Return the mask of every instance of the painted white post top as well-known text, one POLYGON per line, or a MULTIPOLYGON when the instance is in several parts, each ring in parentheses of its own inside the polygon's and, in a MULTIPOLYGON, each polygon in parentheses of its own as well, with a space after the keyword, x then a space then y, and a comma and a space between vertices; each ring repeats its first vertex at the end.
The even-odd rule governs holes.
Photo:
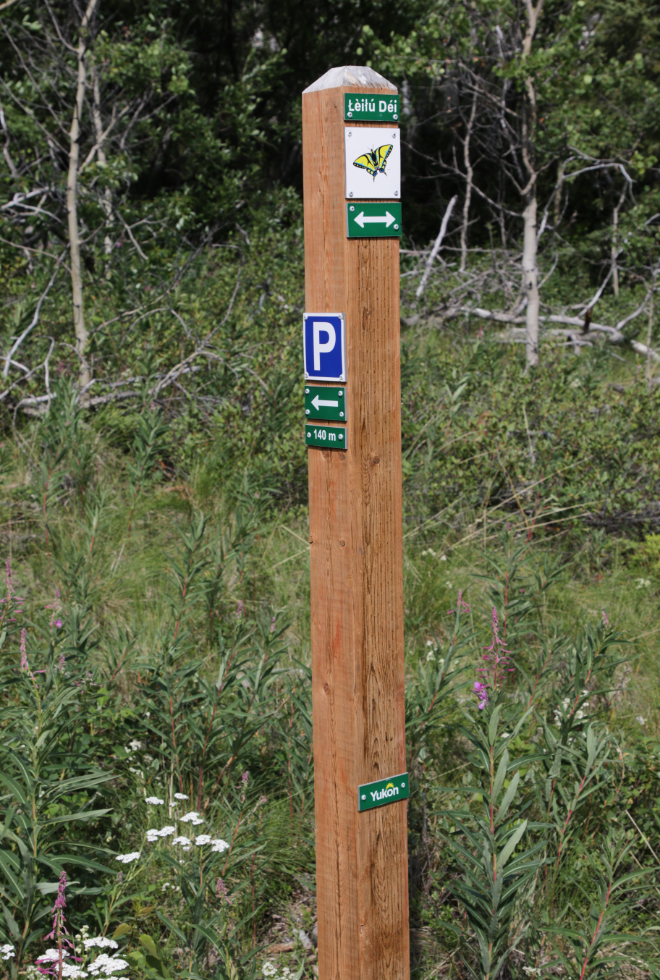
POLYGON ((398 91, 395 85, 390 82, 371 68, 363 66, 344 66, 332 68, 304 90, 303 94, 309 93, 321 90, 340 87, 379 88, 394 92, 398 91))

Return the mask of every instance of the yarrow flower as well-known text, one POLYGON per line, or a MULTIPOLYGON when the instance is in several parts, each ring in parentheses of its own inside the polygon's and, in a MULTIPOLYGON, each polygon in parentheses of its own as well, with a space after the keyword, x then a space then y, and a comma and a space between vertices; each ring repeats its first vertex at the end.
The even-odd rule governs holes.
POLYGON ((115 856, 117 857, 114 859, 124 864, 128 864, 139 859, 141 852, 137 851, 115 856))
POLYGON ((145 802, 150 805, 162 805, 165 801, 155 796, 145 798, 145 802))
POLYGON ((222 839, 212 839, 212 852, 219 853, 223 852, 229 848, 229 843, 222 839))
POLYGON ((172 825, 165 825, 159 832, 159 837, 166 837, 175 833, 176 831, 176 827, 172 825))
POLYGON ((158 829, 154 828, 155 829, 148 829, 146 832, 146 840, 150 843, 154 842, 159 839, 160 835, 158 829))
MULTIPOLYGON (((49 948, 37 958, 37 962, 42 962, 58 961, 60 957, 60 953, 59 949, 49 948)), ((68 956, 69 954, 67 950, 63 949, 62 952, 62 956, 68 956)))
POLYGON ((118 943, 112 939, 102 936, 98 936, 96 937, 88 938, 83 941, 85 948, 92 948, 96 947, 103 948, 109 948, 118 949, 118 943))
POLYGON ((182 793, 174 793, 174 798, 177 800, 181 800, 181 801, 190 799, 188 798, 190 797, 182 793))
POLYGON ((187 813, 180 818, 181 822, 189 822, 195 825, 200 825, 205 821, 199 817, 199 813, 195 811, 190 811, 192 812, 187 813))
POLYGON ((15 947, 11 944, 5 944, 0 947, 0 954, 3 960, 7 960, 15 956, 15 947))
POLYGON ((101 974, 107 976, 127 969, 129 966, 128 962, 117 956, 113 956, 103 953, 96 958, 92 964, 87 967, 88 971, 93 975, 101 974))
POLYGON ((194 842, 196 846, 202 846, 211 843, 212 839, 210 835, 206 834, 197 835, 194 842))
POLYGON ((191 842, 187 837, 183 836, 178 836, 172 839, 172 845, 179 845, 185 847, 190 846, 191 842))

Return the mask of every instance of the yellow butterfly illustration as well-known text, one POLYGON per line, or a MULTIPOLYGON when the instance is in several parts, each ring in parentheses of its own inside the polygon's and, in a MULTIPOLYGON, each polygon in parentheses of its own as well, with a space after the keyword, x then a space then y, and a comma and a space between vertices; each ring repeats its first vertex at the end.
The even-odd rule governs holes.
POLYGON ((393 148, 393 144, 387 144, 379 147, 375 150, 371 150, 359 156, 352 164, 361 169, 365 169, 374 179, 378 173, 385 173, 386 162, 393 148))

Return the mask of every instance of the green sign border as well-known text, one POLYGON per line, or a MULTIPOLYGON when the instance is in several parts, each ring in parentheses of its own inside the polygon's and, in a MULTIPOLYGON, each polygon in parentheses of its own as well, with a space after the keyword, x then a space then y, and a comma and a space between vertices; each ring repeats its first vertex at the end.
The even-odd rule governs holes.
POLYGON ((374 202, 352 201, 346 204, 346 219, 347 239, 381 237, 401 238, 402 233, 402 207, 401 202, 374 202), (382 223, 373 223, 369 222, 363 227, 356 226, 353 219, 363 211, 366 217, 377 216, 388 210, 396 220, 387 227, 382 223))
POLYGON ((319 420, 328 421, 346 422, 347 418, 346 407, 346 386, 325 386, 306 383, 305 388, 305 411, 306 419, 313 421, 319 420), (325 400, 333 400, 337 401, 337 407, 326 406, 315 408, 312 400, 319 394, 322 400, 325 393, 325 400))
POLYGON ((347 428, 340 426, 329 425, 314 423, 305 423, 305 442, 308 447, 319 448, 333 450, 345 450, 347 445, 347 428), (320 430, 336 436, 337 442, 333 441, 331 446, 329 439, 322 439, 314 434, 314 430, 320 430))
POLYGON ((409 773, 405 772, 401 774, 358 786, 358 811, 361 812, 407 799, 410 797, 409 773), (392 788, 400 791, 379 799, 374 799, 373 794, 386 790, 388 783, 396 783, 400 785, 392 788))
POLYGON ((361 93, 344 93, 344 121, 373 121, 398 123, 400 116, 400 96, 391 94, 385 96, 365 92, 361 93), (383 102, 387 104, 385 110, 380 110, 379 105, 383 102), (355 108, 358 99, 361 108, 355 108), (366 108, 361 107, 366 103, 366 108))

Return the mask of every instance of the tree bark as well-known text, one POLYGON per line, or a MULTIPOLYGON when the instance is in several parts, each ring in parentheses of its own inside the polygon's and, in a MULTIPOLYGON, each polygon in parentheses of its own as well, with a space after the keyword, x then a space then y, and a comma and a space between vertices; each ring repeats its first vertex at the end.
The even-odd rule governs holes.
POLYGON ((467 237, 473 178, 473 170, 470 159, 470 143, 473 125, 476 112, 477 100, 477 94, 476 90, 473 96, 472 106, 467 126, 466 136, 464 142, 464 160, 466 171, 466 190, 463 209, 463 218, 461 232, 461 247, 460 272, 464 272, 466 267, 467 257, 467 237))
POLYGON ((617 259, 618 257, 618 226, 620 210, 624 202, 628 186, 624 184, 619 200, 613 212, 612 229, 611 259, 612 263, 612 268, 613 290, 615 297, 619 297, 619 283, 617 259))
POLYGON ((80 361, 80 369, 79 380, 82 388, 91 382, 91 374, 86 355, 88 336, 84 316, 78 213, 78 177, 80 124, 83 110, 86 84, 86 56, 88 48, 87 40, 89 24, 99 0, 89 0, 80 28, 77 52, 77 79, 76 96, 70 133, 69 165, 66 198, 67 204, 73 311, 74 329, 76 341, 75 348, 80 361))
POLYGON ((526 317, 526 360, 528 366, 537 366, 539 358, 539 302, 537 256, 537 212, 536 183, 534 182, 529 194, 527 203, 523 213, 524 227, 524 236, 522 266, 524 294, 527 298, 526 317))
MULTIPOLYGON (((523 107, 523 158, 528 175, 528 182, 523 192, 526 204, 523 214, 524 228, 523 261, 523 291, 527 299, 526 322, 526 359, 528 368, 538 365, 539 355, 539 305, 537 255, 537 206, 536 183, 537 173, 535 167, 533 142, 536 124, 536 98, 534 85, 529 75, 525 80, 526 103, 523 107)), ((527 17, 527 28, 523 43, 522 57, 524 62, 531 53, 536 27, 542 12, 544 0, 538 0, 535 8, 531 0, 524 0, 527 17)))
MULTIPOLYGON (((104 136, 101 113, 100 87, 98 71, 94 68, 93 73, 93 119, 97 149, 97 156, 100 167, 106 167, 107 161, 104 146, 104 136)), ((112 222, 112 190, 106 186, 101 199, 101 206, 106 217, 106 233, 104 239, 104 251, 106 256, 110 256, 112 249, 112 240, 109 233, 110 226, 112 222)), ((106 277, 110 271, 106 266, 106 277)))

